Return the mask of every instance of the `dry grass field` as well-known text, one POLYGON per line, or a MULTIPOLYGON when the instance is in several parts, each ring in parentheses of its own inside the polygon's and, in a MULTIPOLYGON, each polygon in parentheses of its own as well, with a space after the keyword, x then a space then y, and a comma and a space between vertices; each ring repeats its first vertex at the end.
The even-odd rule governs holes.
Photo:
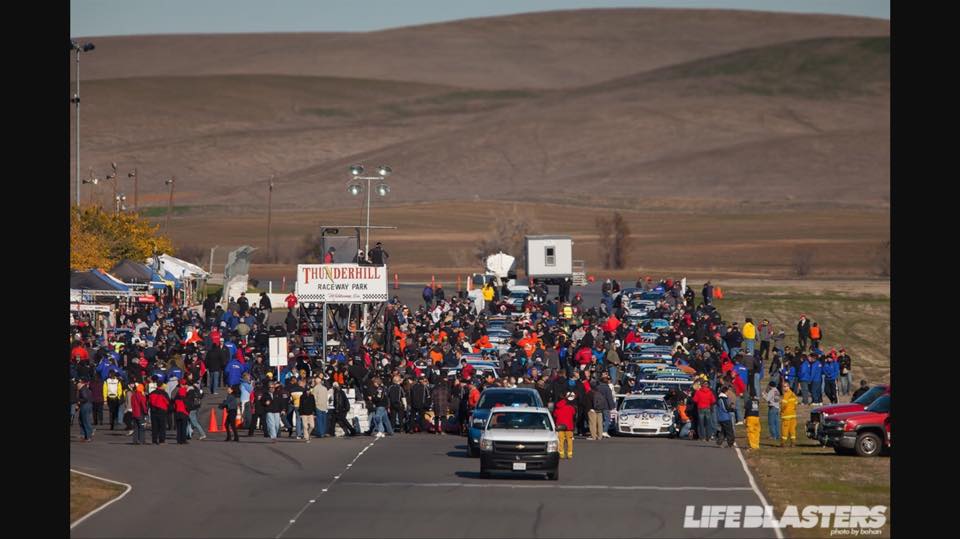
MULTIPOLYGON (((611 275, 634 280, 639 274, 665 275, 680 272, 696 278, 742 277, 753 278, 792 278, 795 252, 799 247, 813 251, 811 278, 870 278, 878 273, 877 257, 883 240, 889 239, 889 212, 882 210, 832 208, 812 211, 764 211, 759 203, 739 211, 719 213, 659 210, 621 210, 632 232, 626 270, 611 272, 602 269, 595 217, 611 215, 609 208, 516 203, 519 212, 529 216, 533 233, 568 234, 574 238, 574 258, 585 260, 588 272, 599 277, 611 275)), ((416 205, 372 206, 372 224, 398 226, 397 230, 374 231, 372 241, 382 241, 390 254, 390 269, 399 274, 402 281, 418 280, 433 274, 447 281, 455 281, 457 274, 477 271, 480 267, 470 255, 479 239, 491 231, 494 219, 513 211, 513 202, 480 200, 471 202, 429 203, 416 205)), ((195 246, 207 254, 211 243, 226 246, 245 244, 266 249, 266 214, 223 215, 212 211, 208 216, 202 208, 187 208, 171 217, 170 234, 178 246, 195 246)), ((273 250, 283 265, 254 265, 253 274, 258 279, 279 279, 285 274, 289 279, 295 273, 295 252, 306 234, 318 232, 321 224, 334 225, 361 223, 360 200, 352 199, 350 209, 317 212, 275 211, 273 215, 273 250)), ((217 264, 222 264, 226 255, 224 250, 216 255, 217 264)), ((255 262, 269 262, 271 258, 256 256, 255 262)), ((162 213, 154 219, 162 224, 162 213)))
POLYGON ((111 499, 121 494, 124 490, 124 486, 109 483, 71 472, 70 477, 70 519, 72 523, 111 499))

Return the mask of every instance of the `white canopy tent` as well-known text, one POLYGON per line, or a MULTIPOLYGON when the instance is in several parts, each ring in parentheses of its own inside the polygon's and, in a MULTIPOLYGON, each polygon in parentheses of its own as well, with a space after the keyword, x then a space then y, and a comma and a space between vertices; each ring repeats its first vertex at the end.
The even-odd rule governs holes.
MULTIPOLYGON (((159 269, 160 273, 168 272, 180 281, 183 287, 184 299, 189 305, 201 301, 202 290, 210 274, 202 268, 196 265, 167 254, 162 254, 159 256, 159 269)), ((157 262, 152 257, 147 259, 147 264, 154 268, 158 267, 157 262)))

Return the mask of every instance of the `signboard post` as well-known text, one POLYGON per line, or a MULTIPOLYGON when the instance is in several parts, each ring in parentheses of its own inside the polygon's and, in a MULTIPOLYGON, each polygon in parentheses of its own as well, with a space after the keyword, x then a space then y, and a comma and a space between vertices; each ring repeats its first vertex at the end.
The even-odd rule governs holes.
POLYGON ((301 302, 340 303, 373 303, 388 301, 387 274, 387 266, 362 266, 358 264, 298 264, 296 294, 301 302))
POLYGON ((280 368, 286 364, 287 358, 287 337, 270 337, 268 346, 269 350, 269 366, 273 367, 277 367, 277 380, 279 380, 280 368))

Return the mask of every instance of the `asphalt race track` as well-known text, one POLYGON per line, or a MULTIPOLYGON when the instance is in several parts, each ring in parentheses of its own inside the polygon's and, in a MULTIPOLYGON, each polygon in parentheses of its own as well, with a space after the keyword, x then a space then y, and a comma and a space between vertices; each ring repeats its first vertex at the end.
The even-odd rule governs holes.
MULTIPOLYGON (((133 446, 123 430, 111 431, 98 427, 92 443, 81 443, 76 425, 71 436, 71 467, 78 470, 133 485, 127 496, 72 529, 73 537, 533 537, 774 537, 772 529, 683 529, 685 505, 760 505, 735 451, 693 441, 637 438, 612 438, 599 441, 575 440, 573 460, 562 461, 558 482, 535 476, 496 475, 488 480, 478 479, 479 460, 466 457, 464 437, 423 434, 314 440, 308 444, 284 437, 272 444, 259 433, 250 439, 243 432, 240 443, 225 443, 221 432, 181 447, 176 444, 133 446)), ((209 421, 209 407, 219 396, 206 398, 202 417, 209 421)))

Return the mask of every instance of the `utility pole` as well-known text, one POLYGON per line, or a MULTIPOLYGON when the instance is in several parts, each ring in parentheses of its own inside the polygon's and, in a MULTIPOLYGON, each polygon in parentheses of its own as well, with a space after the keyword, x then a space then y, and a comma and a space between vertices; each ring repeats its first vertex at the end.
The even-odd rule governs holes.
POLYGON ((269 181, 268 188, 268 208, 266 249, 268 260, 271 256, 270 246, 271 242, 271 232, 272 210, 272 193, 274 186, 275 175, 272 175, 269 181))
POLYGON ((139 209, 138 204, 138 182, 137 167, 132 172, 128 173, 128 178, 132 178, 134 181, 134 211, 138 213, 139 209))
POLYGON ((170 179, 165 181, 166 184, 170 186, 169 197, 168 202, 167 213, 165 222, 164 229, 167 233, 169 230, 169 222, 172 209, 174 192, 174 187, 176 178, 175 176, 170 179))
POLYGON ((76 182, 76 205, 80 207, 80 188, 81 184, 80 171, 80 53, 92 51, 95 47, 93 43, 88 42, 82 45, 75 41, 71 40, 71 50, 75 52, 76 74, 76 91, 74 97, 70 100, 75 104, 76 118, 76 182))
MULTIPOLYGON (((106 179, 112 180, 113 190, 113 196, 114 200, 117 200, 118 194, 118 185, 117 164, 112 161, 111 166, 113 171, 111 174, 107 175, 106 179)), ((119 213, 119 206, 118 204, 116 213, 119 213)))

